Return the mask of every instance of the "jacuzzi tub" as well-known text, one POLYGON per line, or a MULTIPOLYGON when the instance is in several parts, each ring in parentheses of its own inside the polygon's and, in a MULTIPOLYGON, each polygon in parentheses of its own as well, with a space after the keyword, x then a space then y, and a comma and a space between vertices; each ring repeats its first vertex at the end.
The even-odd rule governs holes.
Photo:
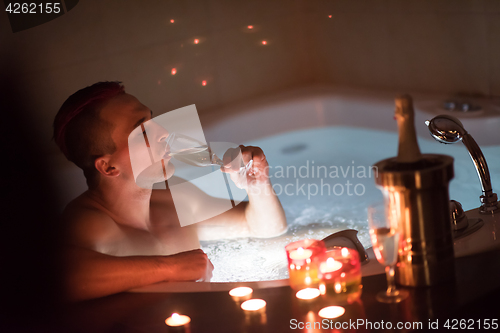
MULTIPOLYGON (((310 238, 320 239, 334 232, 349 228, 359 230, 359 238, 365 247, 369 247, 366 208, 369 204, 381 199, 380 191, 374 185, 374 175, 368 176, 371 165, 380 160, 395 155, 397 151, 397 126, 393 118, 395 93, 378 93, 322 88, 294 91, 213 113, 202 119, 207 142, 232 142, 263 147, 270 164, 272 181, 285 210, 289 227, 287 234, 273 239, 241 239, 202 243, 202 248, 207 252, 215 267, 213 281, 218 282, 241 282, 237 283, 190 283, 162 284, 138 289, 138 291, 160 291, 213 290, 228 289, 243 282, 264 280, 252 284, 256 287, 286 285, 286 261, 284 245, 297 239, 310 238), (315 189, 325 188, 328 183, 331 189, 336 186, 337 192, 314 193, 315 189), (337 167, 338 178, 330 175, 332 167, 337 167), (351 182, 351 196, 347 191, 347 181, 351 182), (289 167, 298 172, 302 166, 302 175, 294 174, 289 167), (364 169, 366 178, 357 173, 364 169), (343 193, 338 184, 343 184, 343 193), (309 170, 309 175, 305 176, 305 170, 309 170), (296 190, 302 186, 303 191, 296 190), (330 172, 324 173, 325 168, 330 172)), ((450 198, 461 202, 466 211, 479 206, 480 187, 473 164, 462 144, 448 145, 439 144, 430 137, 424 121, 438 114, 451 114, 440 107, 447 96, 436 96, 413 94, 416 110, 415 123, 422 153, 435 153, 451 155, 455 158, 455 177, 450 186, 450 198)), ((483 111, 470 115, 455 114, 480 145, 489 164, 494 191, 500 182, 500 108, 491 100, 475 101, 483 107, 483 111)))

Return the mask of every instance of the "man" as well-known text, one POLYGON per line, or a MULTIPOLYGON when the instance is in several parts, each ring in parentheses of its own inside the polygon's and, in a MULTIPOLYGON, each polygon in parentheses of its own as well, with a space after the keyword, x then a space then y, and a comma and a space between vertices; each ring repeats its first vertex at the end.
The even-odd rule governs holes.
MULTIPOLYGON (((199 240, 232 237, 273 237, 286 231, 286 221, 282 207, 270 184, 266 158, 260 148, 240 146, 244 163, 253 159, 254 175, 248 176, 249 200, 220 215, 186 227, 180 227, 170 190, 154 190, 138 186, 132 170, 128 140, 131 132, 147 123, 152 117, 151 111, 134 97, 126 93, 119 82, 100 82, 76 92, 65 101, 54 120, 54 139, 67 158, 83 169, 89 189, 67 205, 62 218, 68 230, 67 241, 71 248, 67 251, 68 265, 68 296, 72 299, 82 299, 98 297, 161 281, 186 281, 209 280, 213 268, 205 253, 199 249, 199 240)), ((217 205, 218 200, 210 197, 193 186, 185 196, 186 205, 195 211, 200 200, 212 200, 211 204, 217 205)), ((167 167, 167 177, 171 177, 173 169, 167 167)), ((169 134, 165 133, 159 140, 164 140, 169 134)), ((230 158, 225 155, 225 162, 229 163, 230 158)))

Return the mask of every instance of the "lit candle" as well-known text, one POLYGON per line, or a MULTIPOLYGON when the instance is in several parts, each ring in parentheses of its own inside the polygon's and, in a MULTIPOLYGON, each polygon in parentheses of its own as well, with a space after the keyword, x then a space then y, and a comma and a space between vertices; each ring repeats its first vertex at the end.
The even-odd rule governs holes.
POLYGON ((234 301, 238 303, 245 300, 249 299, 251 295, 253 292, 252 288, 246 287, 238 287, 230 290, 229 293, 232 297, 234 301))
POLYGON ((345 302, 350 303, 357 299, 361 296, 362 289, 361 278, 361 270, 358 252, 348 248, 344 247, 342 248, 335 248, 327 252, 319 265, 318 276, 321 281, 324 285, 324 294, 337 304, 341 304, 345 302))
POLYGON ((266 303, 264 300, 260 299, 251 299, 246 301, 241 304, 241 308, 245 311, 250 312, 255 312, 259 311, 260 312, 265 311, 266 303))
POLYGON ((341 262, 334 260, 334 258, 330 257, 326 260, 327 261, 320 264, 320 271, 323 273, 330 273, 338 270, 343 267, 341 262))
POLYGON ((289 279, 290 287, 296 291, 310 287, 317 288, 319 280, 318 276, 319 270, 319 265, 325 254, 326 250, 323 242, 318 240, 310 239, 305 239, 288 244, 285 248, 288 260, 289 279))
POLYGON ((172 316, 166 319, 165 322, 168 326, 173 327, 180 327, 182 326, 187 327, 191 320, 189 316, 184 315, 180 315, 177 313, 173 313, 172 316))
POLYGON ((306 300, 310 300, 315 298, 319 296, 320 294, 320 290, 315 288, 306 288, 301 290, 296 293, 296 297, 299 299, 306 300))
POLYGON ((238 287, 229 291, 229 294, 234 297, 242 297, 250 295, 253 291, 252 288, 246 287, 238 287))
POLYGON ((290 259, 297 260, 304 260, 310 258, 313 252, 312 251, 307 249, 305 250, 301 247, 298 248, 298 249, 291 252, 290 251, 289 257, 290 255, 290 259))
POLYGON ((323 318, 332 319, 337 318, 341 316, 345 313, 345 308, 344 308, 340 306, 330 306, 322 309, 318 312, 318 315, 323 318))

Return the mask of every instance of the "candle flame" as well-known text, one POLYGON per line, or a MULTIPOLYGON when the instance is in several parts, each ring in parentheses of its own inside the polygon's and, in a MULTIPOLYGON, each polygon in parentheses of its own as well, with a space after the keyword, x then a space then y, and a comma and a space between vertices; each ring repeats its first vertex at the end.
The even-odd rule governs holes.
POLYGON ((251 288, 247 287, 236 287, 238 288, 234 288, 229 291, 229 294, 234 297, 241 297, 249 295, 254 291, 251 288))
POLYGON ((320 295, 320 290, 315 288, 306 288, 301 290, 296 293, 296 297, 299 299, 307 300, 316 298, 317 297, 320 295))
POLYGON ((332 318, 337 318, 341 316, 345 313, 345 308, 344 308, 340 306, 331 306, 321 309, 318 313, 318 315, 323 318, 334 319, 332 318))
POLYGON ((266 306, 266 302, 264 300, 260 299, 251 299, 246 301, 241 304, 241 308, 246 311, 256 311, 262 309, 266 306))

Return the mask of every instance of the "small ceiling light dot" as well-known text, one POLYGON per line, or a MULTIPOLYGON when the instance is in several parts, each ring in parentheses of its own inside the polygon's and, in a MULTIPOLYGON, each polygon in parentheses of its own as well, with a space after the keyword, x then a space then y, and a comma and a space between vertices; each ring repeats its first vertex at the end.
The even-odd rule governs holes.
POLYGON ((254 28, 253 25, 248 25, 247 28, 251 30, 252 29, 254 28))
POLYGON ((175 22, 173 18, 172 20, 171 18, 170 23, 174 23, 175 22))
POLYGON ((205 80, 202 81, 202 86, 206 86, 207 85, 207 81, 205 80))
POLYGON ((332 18, 332 15, 327 16, 330 18, 332 18))
POLYGON ((171 75, 175 75, 177 72, 176 68, 172 68, 171 73, 171 75))
POLYGON ((267 45, 267 41, 263 40, 262 43, 262 45, 267 45))
POLYGON ((199 43, 199 39, 194 39, 194 44, 198 44, 199 43))
POLYGON ((158 85, 161 85, 161 80, 156 81, 158 82, 158 85))

